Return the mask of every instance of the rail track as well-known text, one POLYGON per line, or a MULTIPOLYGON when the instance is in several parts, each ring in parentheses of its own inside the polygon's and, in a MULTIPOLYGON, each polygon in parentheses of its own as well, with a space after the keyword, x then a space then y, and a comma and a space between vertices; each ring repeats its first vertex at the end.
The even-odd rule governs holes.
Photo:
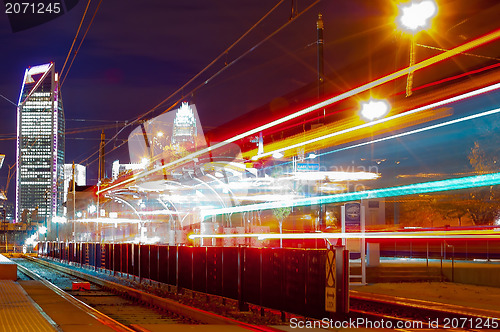
MULTIPOLYGON (((239 313, 247 322, 225 317, 225 313, 238 315, 236 302, 228 312, 228 299, 223 299, 221 303, 215 304, 220 315, 207 312, 214 303, 213 297, 205 294, 188 291, 181 297, 176 297, 175 292, 170 293, 170 299, 162 289, 162 284, 151 282, 141 283, 134 279, 116 278, 109 273, 97 272, 90 269, 81 269, 52 261, 31 258, 18 262, 22 266, 50 269, 48 277, 63 289, 68 289, 71 282, 88 281, 92 284, 90 291, 68 291, 74 296, 127 327, 136 329, 142 324, 190 324, 234 324, 256 331, 276 330, 265 325, 291 324, 292 320, 299 321, 315 321, 308 318, 287 314, 287 322, 280 321, 283 317, 278 311, 266 316, 262 314, 263 310, 256 308, 247 313, 239 313), (207 305, 204 310, 193 308, 201 302, 207 305), (130 309, 128 313, 124 308, 130 309)), ((428 301, 404 299, 390 296, 375 295, 350 290, 350 313, 343 316, 333 316, 328 325, 325 319, 320 327, 358 327, 387 328, 403 331, 415 331, 425 329, 456 331, 480 331, 484 329, 499 329, 500 319, 492 312, 442 304, 428 301)), ((28 274, 26 270, 21 267, 21 272, 28 274)))
POLYGON ((40 281, 55 292, 86 312, 104 322, 110 327, 117 331, 148 331, 141 326, 153 325, 186 324, 194 325, 199 324, 233 325, 256 331, 270 331, 269 328, 239 321, 180 303, 173 300, 144 292, 140 290, 73 269, 42 260, 30 258, 15 259, 18 266, 20 279, 31 279, 40 281), (73 283, 81 284, 86 282, 90 282, 90 289, 86 290, 81 289, 72 289, 73 283))

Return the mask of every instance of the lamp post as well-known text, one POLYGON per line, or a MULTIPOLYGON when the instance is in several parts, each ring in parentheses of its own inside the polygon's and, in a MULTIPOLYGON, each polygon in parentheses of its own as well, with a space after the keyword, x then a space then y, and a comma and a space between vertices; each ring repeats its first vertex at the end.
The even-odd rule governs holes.
POLYGON ((399 14, 397 20, 399 28, 410 35, 410 55, 409 64, 410 70, 408 73, 406 88, 406 96, 408 97, 412 94, 413 76, 413 71, 411 68, 415 63, 416 34, 421 31, 429 28, 432 20, 437 13, 438 8, 434 0, 427 0, 417 1, 413 0, 413 1, 399 5, 399 14))
POLYGON ((380 119, 387 115, 391 107, 389 103, 385 100, 370 98, 369 100, 360 104, 361 107, 360 112, 360 116, 366 121, 370 122, 375 120, 380 119))

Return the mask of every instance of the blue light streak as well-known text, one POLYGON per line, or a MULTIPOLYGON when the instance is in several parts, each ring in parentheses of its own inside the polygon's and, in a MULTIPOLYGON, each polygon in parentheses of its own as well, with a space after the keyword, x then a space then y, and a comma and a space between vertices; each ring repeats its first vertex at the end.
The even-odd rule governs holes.
POLYGON ((283 201, 253 204, 217 209, 202 210, 201 213, 202 220, 209 216, 271 209, 283 207, 294 207, 323 204, 336 203, 361 200, 362 199, 371 199, 393 197, 418 194, 447 191, 480 187, 500 184, 500 173, 489 174, 442 180, 412 184, 401 186, 353 192, 299 199, 290 201, 283 201))

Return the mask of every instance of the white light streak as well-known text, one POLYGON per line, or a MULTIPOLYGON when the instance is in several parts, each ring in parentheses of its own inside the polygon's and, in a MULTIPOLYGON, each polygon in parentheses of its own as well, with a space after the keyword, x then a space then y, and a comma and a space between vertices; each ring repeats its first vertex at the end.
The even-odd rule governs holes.
MULTIPOLYGON (((479 89, 457 96, 437 102, 427 105, 389 117, 377 120, 357 126, 329 134, 306 141, 304 141, 279 149, 259 155, 259 158, 266 157, 278 151, 283 152, 291 149, 295 149, 302 146, 320 141, 351 132, 395 119, 404 117, 413 114, 432 109, 458 101, 495 90, 500 88, 500 83, 499 83, 479 89)), ((362 144, 369 144, 373 141, 362 144)))
MULTIPOLYGON (((223 141, 167 164, 161 167, 167 169, 170 167, 181 164, 194 158, 249 136, 260 132, 296 118, 348 98, 406 75, 411 72, 425 68, 481 45, 485 44, 500 38, 500 28, 485 35, 470 41, 445 52, 422 61, 413 65, 370 82, 314 105, 303 109, 302 110, 250 130, 223 141)), ((128 179, 97 191, 97 195, 147 176, 156 172, 158 170, 150 170, 134 176, 128 179)))
POLYGON ((136 224, 141 222, 142 221, 138 219, 122 218, 113 219, 111 218, 83 218, 85 219, 80 219, 76 221, 79 223, 97 223, 108 224, 129 223, 134 223, 136 224))
POLYGON ((343 148, 328 152, 324 153, 324 155, 342 151, 380 142, 386 141, 391 139, 398 138, 414 134, 423 132, 434 129, 467 121, 486 116, 492 115, 500 112, 500 108, 499 108, 460 118, 429 126, 410 131, 405 132, 398 134, 374 140, 357 144, 343 148))
POLYGON ((317 181, 328 180, 332 182, 354 181, 365 180, 374 180, 380 177, 380 175, 376 173, 358 171, 360 172, 353 172, 331 171, 319 171, 317 172, 298 172, 292 173, 292 178, 296 180, 309 181, 317 181))

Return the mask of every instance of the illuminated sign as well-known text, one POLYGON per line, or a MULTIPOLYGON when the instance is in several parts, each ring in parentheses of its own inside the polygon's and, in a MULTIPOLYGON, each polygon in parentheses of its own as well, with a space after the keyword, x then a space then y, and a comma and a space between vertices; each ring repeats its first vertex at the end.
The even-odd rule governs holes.
POLYGON ((311 163, 313 164, 305 163, 297 163, 297 171, 305 172, 308 171, 318 171, 320 170, 320 166, 319 163, 311 163))
POLYGON ((345 223, 346 227, 360 227, 361 217, 361 204, 359 203, 347 203, 343 206, 345 206, 345 223))

